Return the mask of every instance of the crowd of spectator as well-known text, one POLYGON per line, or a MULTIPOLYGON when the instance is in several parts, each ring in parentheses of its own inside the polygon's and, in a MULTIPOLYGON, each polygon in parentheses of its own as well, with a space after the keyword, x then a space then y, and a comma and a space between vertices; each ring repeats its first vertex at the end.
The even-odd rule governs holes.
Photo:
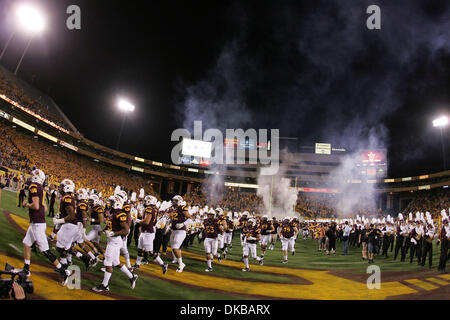
POLYGON ((85 188, 94 189, 98 192, 102 192, 102 195, 108 195, 113 194, 115 186, 119 185, 126 190, 132 190, 138 192, 142 186, 147 194, 152 194, 156 196, 151 184, 141 176, 133 174, 122 169, 95 162, 74 152, 67 150, 31 135, 20 132, 0 121, 0 133, 7 139, 2 139, 0 143, 2 156, 0 162, 3 166, 28 173, 34 165, 48 175, 48 185, 54 184, 57 185, 64 179, 71 179, 75 183, 77 188, 85 188))
POLYGON ((202 187, 196 187, 188 193, 183 196, 187 204, 191 205, 215 207, 220 207, 226 210, 237 212, 242 212, 246 211, 258 213, 262 212, 263 207, 263 203, 262 199, 254 193, 247 192, 243 192, 238 188, 229 187, 227 188, 221 188, 215 192, 211 191, 212 186, 203 185, 202 187))
POLYGON ((11 137, 10 131, 6 129, 2 126, 0 129, 0 166, 8 167, 8 168, 16 170, 22 170, 30 171, 31 167, 28 157, 17 148, 11 137))
POLYGON ((24 88, 7 78, 0 68, 0 94, 4 94, 5 96, 21 105, 23 107, 28 109, 39 116, 48 120, 65 129, 70 130, 63 119, 54 112, 51 111, 49 106, 41 101, 43 98, 35 99, 31 98, 31 95, 26 93, 24 88))
POLYGON ((406 207, 403 211, 403 214, 409 214, 411 211, 414 215, 417 212, 429 212, 435 214, 436 208, 441 208, 445 209, 450 208, 450 198, 448 189, 442 189, 438 191, 434 190, 416 192, 413 198, 406 207))
POLYGON ((298 196, 295 208, 295 211, 298 212, 307 218, 324 217, 336 217, 336 212, 335 205, 337 202, 337 197, 333 194, 326 194, 322 196, 314 195, 308 195, 301 193, 298 196))

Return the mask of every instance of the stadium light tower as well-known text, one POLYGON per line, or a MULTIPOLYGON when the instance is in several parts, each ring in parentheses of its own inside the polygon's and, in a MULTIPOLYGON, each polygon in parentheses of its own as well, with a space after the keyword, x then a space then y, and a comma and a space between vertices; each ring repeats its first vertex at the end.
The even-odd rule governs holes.
MULTIPOLYGON (((30 35, 29 40, 25 49, 15 69, 14 74, 17 75, 17 73, 33 39, 36 35, 41 33, 45 30, 46 24, 44 17, 37 9, 29 5, 22 5, 17 8, 16 14, 18 23, 21 29, 30 35)), ((2 58, 10 42, 14 36, 14 32, 13 32, 1 54, 0 59, 2 58)))
POLYGON ((445 147, 443 139, 443 128, 447 126, 448 124, 448 118, 445 116, 443 116, 438 118, 433 121, 433 125, 434 127, 438 127, 440 128, 441 142, 443 158, 443 164, 444 172, 446 169, 446 162, 445 147))
POLYGON ((119 110, 123 112, 123 118, 121 128, 119 133, 118 142, 117 140, 116 150, 119 151, 119 148, 121 136, 123 131, 127 115, 127 114, 132 112, 135 110, 135 106, 126 100, 124 99, 119 99, 118 104, 118 106, 119 110))

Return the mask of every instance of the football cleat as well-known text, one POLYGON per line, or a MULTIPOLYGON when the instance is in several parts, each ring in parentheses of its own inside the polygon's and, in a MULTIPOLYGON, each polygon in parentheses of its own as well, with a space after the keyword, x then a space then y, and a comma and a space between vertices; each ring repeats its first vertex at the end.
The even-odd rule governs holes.
POLYGON ((92 288, 92 290, 96 292, 100 292, 109 291, 109 287, 107 285, 106 287, 102 284, 101 284, 96 287, 92 288))
POLYGON ((245 268, 241 270, 244 272, 248 272, 251 270, 249 268, 245 268))
POLYGON ((96 259, 91 259, 91 267, 90 265, 91 268, 96 266, 99 261, 98 258, 94 258, 96 259))
POLYGON ((131 289, 134 289, 135 288, 136 280, 138 279, 138 275, 134 274, 133 275, 133 276, 130 280, 129 278, 131 285, 131 289))
POLYGON ((167 273, 168 268, 168 264, 164 264, 160 267, 162 267, 162 273, 165 274, 167 273))
POLYGON ((204 270, 206 271, 204 272, 212 272, 212 268, 208 268, 204 270))
POLYGON ((263 264, 263 259, 260 259, 259 264, 261 267, 263 264))
POLYGON ((292 251, 292 255, 294 256, 295 255, 295 251, 292 251))
POLYGON ((223 255, 223 260, 226 260, 227 259, 227 255, 225 252, 223 255))
POLYGON ((180 273, 184 271, 183 270, 186 265, 183 263, 178 267, 179 268, 175 271, 178 272, 180 273))
POLYGON ((91 259, 86 256, 84 256, 80 259, 84 262, 85 266, 87 272, 88 271, 92 265, 91 263, 91 259))
POLYGON ((222 261, 222 256, 220 255, 218 255, 218 259, 217 257, 219 263, 223 262, 222 261))
POLYGON ((144 265, 148 265, 149 261, 148 263, 148 260, 142 260, 141 264, 144 265))
POLYGON ((287 264, 288 262, 288 260, 283 260, 282 262, 283 264, 287 264))
POLYGON ((63 279, 62 280, 62 285, 65 286, 67 285, 68 279, 71 274, 73 273, 66 269, 63 270, 62 267, 60 270, 62 271, 57 270, 61 273, 63 279))
POLYGON ((133 267, 131 268, 136 269, 140 269, 140 265, 136 264, 135 264, 131 266, 133 267))

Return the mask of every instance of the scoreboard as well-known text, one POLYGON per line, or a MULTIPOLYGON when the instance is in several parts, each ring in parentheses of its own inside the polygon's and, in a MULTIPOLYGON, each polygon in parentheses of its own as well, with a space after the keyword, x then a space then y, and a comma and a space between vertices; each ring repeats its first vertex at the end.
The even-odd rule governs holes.
POLYGON ((387 153, 386 149, 371 149, 369 150, 362 150, 357 153, 357 159, 356 164, 358 173, 361 178, 375 179, 378 178, 385 178, 387 175, 387 153))

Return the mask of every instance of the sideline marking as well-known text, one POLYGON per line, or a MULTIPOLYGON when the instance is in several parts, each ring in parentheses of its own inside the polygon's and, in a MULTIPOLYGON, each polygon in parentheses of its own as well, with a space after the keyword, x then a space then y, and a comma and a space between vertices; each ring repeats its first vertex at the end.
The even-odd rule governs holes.
POLYGON ((16 246, 11 243, 8 244, 8 245, 15 250, 20 253, 22 253, 22 251, 16 247, 16 246))
POLYGON ((450 283, 447 282, 443 280, 436 278, 426 278, 426 280, 439 285, 444 286, 450 285, 450 283))
POLYGON ((428 291, 430 290, 437 289, 438 287, 430 283, 422 281, 423 280, 415 279, 409 279, 404 281, 413 285, 428 291))

